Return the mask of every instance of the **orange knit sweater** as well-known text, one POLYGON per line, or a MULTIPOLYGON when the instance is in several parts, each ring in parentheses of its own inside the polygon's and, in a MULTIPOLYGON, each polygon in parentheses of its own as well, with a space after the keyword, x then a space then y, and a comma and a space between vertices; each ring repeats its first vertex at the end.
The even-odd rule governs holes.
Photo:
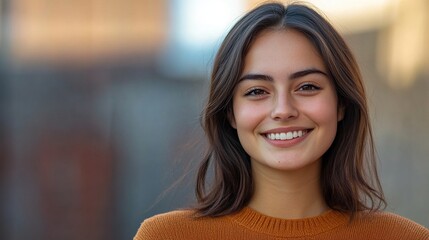
POLYGON ((192 240, 197 239, 241 239, 245 240, 252 239, 350 239, 386 239, 390 240, 399 239, 429 239, 429 230, 426 228, 410 220, 391 213, 378 212, 364 215, 363 214, 350 223, 348 215, 336 211, 330 210, 319 216, 310 218, 288 220, 275 218, 263 215, 249 208, 245 208, 236 214, 221 217, 211 218, 207 217, 201 218, 193 218, 190 210, 175 211, 155 216, 144 221, 133 240, 178 239, 192 240))

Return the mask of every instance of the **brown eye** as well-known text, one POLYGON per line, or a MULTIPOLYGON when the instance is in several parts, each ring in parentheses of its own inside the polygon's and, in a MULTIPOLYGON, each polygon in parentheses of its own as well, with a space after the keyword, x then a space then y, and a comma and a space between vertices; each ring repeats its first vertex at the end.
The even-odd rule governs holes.
POLYGON ((263 95, 268 93, 264 90, 262 89, 258 89, 258 88, 256 89, 252 89, 245 93, 245 96, 258 96, 263 95))
POLYGON ((316 91, 321 89, 321 88, 312 84, 305 84, 301 86, 298 89, 298 91, 316 91))

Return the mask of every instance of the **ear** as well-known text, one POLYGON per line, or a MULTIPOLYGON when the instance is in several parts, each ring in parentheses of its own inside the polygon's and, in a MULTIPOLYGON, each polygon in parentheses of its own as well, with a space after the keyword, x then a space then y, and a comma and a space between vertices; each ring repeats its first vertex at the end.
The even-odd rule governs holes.
POLYGON ((230 124, 235 130, 236 128, 236 124, 234 115, 232 109, 228 111, 227 117, 230 124))
POLYGON ((345 106, 341 104, 342 105, 339 105, 337 112, 337 121, 339 122, 343 120, 345 113, 345 106))

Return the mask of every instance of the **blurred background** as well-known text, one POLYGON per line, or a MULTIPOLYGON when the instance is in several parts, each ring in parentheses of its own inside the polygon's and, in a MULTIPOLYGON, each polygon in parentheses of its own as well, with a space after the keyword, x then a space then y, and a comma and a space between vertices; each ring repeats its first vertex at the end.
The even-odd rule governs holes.
MULTIPOLYGON (((204 139, 199 123, 199 115, 205 101, 210 70, 215 52, 226 32, 239 17, 262 1, 248 0, 85 0, 64 1, 43 0, 0 0, 0 240, 37 239, 132 239, 142 221, 147 217, 193 203, 193 174, 203 151, 204 139)), ((429 1, 423 0, 318 0, 310 1, 323 11, 344 36, 354 52, 361 67, 368 91, 376 143, 380 160, 380 173, 389 204, 388 210, 397 213, 429 227, 429 146, 427 138, 429 132, 429 1)))

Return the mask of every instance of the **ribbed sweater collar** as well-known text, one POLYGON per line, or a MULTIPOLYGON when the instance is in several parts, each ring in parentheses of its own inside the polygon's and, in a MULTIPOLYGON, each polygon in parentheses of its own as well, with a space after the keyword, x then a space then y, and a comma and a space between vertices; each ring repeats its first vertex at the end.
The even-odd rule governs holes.
POLYGON ((284 219, 276 218, 264 215, 248 207, 247 207, 237 213, 231 216, 232 220, 240 225, 253 231, 276 236, 286 236, 295 237, 316 235, 333 229, 348 223, 349 219, 348 215, 337 211, 329 210, 319 216, 301 219, 284 219))

